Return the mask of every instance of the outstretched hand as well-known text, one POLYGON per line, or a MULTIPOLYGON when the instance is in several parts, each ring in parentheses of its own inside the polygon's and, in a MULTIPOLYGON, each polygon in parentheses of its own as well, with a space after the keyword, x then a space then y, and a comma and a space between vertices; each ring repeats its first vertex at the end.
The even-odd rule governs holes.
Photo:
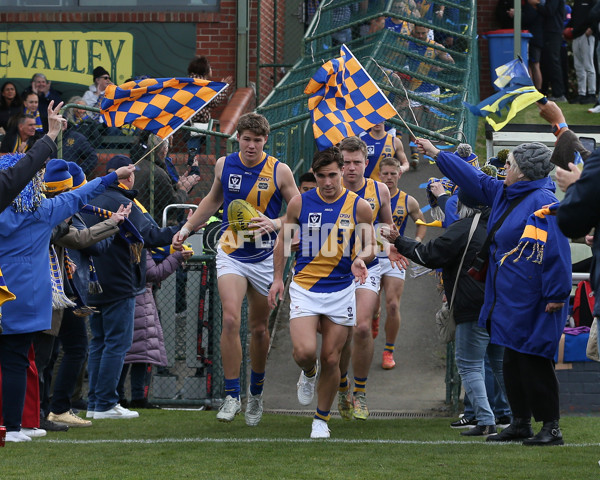
POLYGON ((416 143, 418 147, 418 151, 431 157, 434 158, 439 154, 440 150, 435 147, 429 140, 422 138, 416 138, 416 143))
POLYGON ((116 213, 115 211, 111 217, 112 219, 116 219, 119 223, 123 222, 125 218, 127 218, 131 211, 132 205, 131 201, 126 207, 122 205, 122 203, 116 213))
POLYGON ((63 126, 66 127, 67 123, 66 119, 59 113, 64 103, 60 102, 54 109, 54 101, 52 100, 48 106, 48 131, 47 135, 53 140, 56 140, 58 133, 63 130, 63 126))

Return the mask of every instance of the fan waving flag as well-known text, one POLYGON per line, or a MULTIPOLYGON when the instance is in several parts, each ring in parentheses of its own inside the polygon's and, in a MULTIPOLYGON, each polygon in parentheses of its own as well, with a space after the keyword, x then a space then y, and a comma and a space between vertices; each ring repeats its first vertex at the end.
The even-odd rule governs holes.
POLYGON ((314 136, 320 151, 337 144, 344 138, 357 135, 373 126, 397 115, 398 113, 377 85, 347 47, 342 45, 340 51, 341 57, 329 61, 322 66, 313 77, 303 92, 311 95, 308 104, 312 116, 314 136))
POLYGON ((544 95, 536 89, 521 59, 518 58, 496 68, 496 73, 498 77, 494 83, 500 90, 475 106, 466 102, 462 103, 475 115, 483 117, 492 127, 496 131, 500 130, 522 110, 534 103, 543 99, 544 95))
POLYGON ((125 124, 132 124, 137 127, 155 134, 163 139, 168 137, 184 124, 187 120, 204 107, 229 85, 225 83, 191 78, 168 78, 156 79, 148 78, 128 82, 119 86, 109 85, 106 89, 104 98, 101 104, 101 112, 107 126, 119 127, 125 124))

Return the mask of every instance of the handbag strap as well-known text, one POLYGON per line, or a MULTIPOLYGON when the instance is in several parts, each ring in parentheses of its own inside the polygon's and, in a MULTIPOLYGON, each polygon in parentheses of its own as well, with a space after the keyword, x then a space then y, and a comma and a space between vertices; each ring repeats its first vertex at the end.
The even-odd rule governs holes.
POLYGON ((478 225, 481 214, 479 211, 473 218, 469 233, 468 240, 464 251, 458 268, 456 280, 453 289, 451 299, 449 305, 449 309, 452 309, 452 307, 457 289, 458 282, 460 275, 461 270, 463 265, 470 242, 478 225))

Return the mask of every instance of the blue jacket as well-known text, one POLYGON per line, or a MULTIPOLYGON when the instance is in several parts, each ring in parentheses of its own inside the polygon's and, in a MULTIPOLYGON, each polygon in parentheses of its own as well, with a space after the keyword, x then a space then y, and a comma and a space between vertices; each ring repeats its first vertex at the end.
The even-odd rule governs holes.
POLYGON ((497 232, 490 247, 489 266, 486 279, 485 298, 479 319, 480 326, 489 328, 492 343, 504 346, 523 353, 553 358, 567 318, 568 302, 571 289, 571 258, 568 240, 560 231, 555 217, 548 216, 548 235, 543 254, 543 261, 540 265, 525 259, 532 250, 527 248, 519 261, 513 262, 517 255, 511 256, 499 267, 503 255, 518 245, 529 216, 542 207, 557 201, 554 194, 555 185, 549 177, 532 181, 521 181, 506 187, 503 181, 493 179, 476 169, 464 167, 464 162, 452 154, 440 153, 436 159, 439 169, 471 196, 492 209, 488 223, 488 233, 516 197, 527 196, 508 216, 497 232), (547 303, 565 303, 564 309, 553 313, 545 313, 547 303))
MULTIPOLYGON (((76 190, 59 195, 51 199, 45 199, 35 212, 15 212, 10 206, 0 214, 0 266, 7 285, 16 296, 16 300, 5 303, 2 308, 2 323, 5 334, 16 334, 42 331, 51 328, 52 306, 52 291, 50 275, 49 244, 53 228, 68 217, 79 211, 89 200, 103 192, 105 188, 102 178, 97 178, 76 190)), ((112 174, 111 178, 116 178, 116 174, 112 174)))
POLYGON ((579 238, 589 233, 591 229, 595 227, 594 239, 592 248, 593 256, 590 280, 595 292, 596 301, 593 315, 600 318, 600 189, 597 182, 600 178, 600 149, 596 149, 591 156, 587 159, 580 179, 569 187, 557 213, 559 226, 564 234, 572 238, 579 238))

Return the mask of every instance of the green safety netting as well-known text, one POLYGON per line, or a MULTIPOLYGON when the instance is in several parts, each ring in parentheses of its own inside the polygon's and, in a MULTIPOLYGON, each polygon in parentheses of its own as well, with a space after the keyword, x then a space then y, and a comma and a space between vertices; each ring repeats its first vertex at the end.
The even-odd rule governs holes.
POLYGON ((258 112, 266 116, 272 127, 269 149, 273 155, 289 164, 295 172, 301 173, 309 168, 315 146, 311 120, 307 105, 308 96, 303 93, 308 81, 324 62, 339 56, 339 45, 346 44, 394 105, 400 115, 388 121, 401 132, 412 131, 414 135, 427 137, 437 141, 456 144, 465 141, 474 145, 478 120, 461 105, 463 101, 476 104, 479 99, 479 73, 476 30, 476 6, 474 0, 467 2, 456 2, 437 0, 435 4, 421 0, 355 1, 337 0, 321 1, 304 38, 303 55, 259 107, 258 112))

